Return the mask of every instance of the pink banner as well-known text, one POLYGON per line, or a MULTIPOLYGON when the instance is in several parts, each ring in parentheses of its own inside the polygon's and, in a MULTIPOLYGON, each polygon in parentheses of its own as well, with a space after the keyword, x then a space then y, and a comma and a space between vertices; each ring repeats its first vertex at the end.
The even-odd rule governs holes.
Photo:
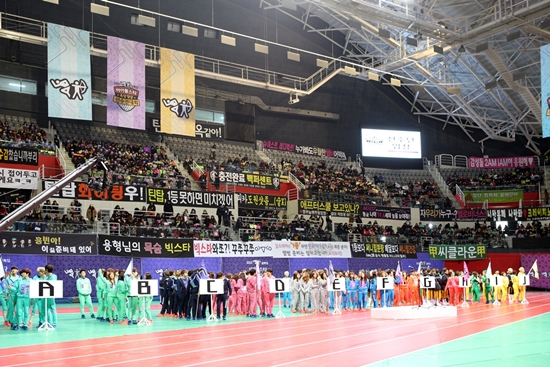
POLYGON ((535 160, 534 156, 518 156, 514 157, 497 157, 493 158, 479 157, 468 157, 468 168, 478 168, 493 169, 506 168, 529 167, 535 167, 535 160))
POLYGON ((332 157, 336 158, 340 160, 346 160, 346 153, 342 151, 338 151, 310 146, 295 145, 295 144, 281 142, 267 141, 263 141, 264 149, 268 149, 286 151, 302 154, 308 155, 312 155, 322 157, 332 157))
POLYGON ((107 125, 144 130, 145 130, 145 48, 144 44, 121 39, 114 37, 108 37, 107 82, 107 125))

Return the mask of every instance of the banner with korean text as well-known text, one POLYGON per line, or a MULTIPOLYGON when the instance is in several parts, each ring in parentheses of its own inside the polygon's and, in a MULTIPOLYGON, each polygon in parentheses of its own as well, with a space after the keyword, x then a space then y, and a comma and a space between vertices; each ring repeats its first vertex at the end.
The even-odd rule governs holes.
MULTIPOLYGON (((0 252, 4 253, 28 255, 97 255, 96 234, 79 234, 23 232, 2 232, 0 235, 0 252)), ((46 227, 39 226, 35 229, 46 230, 46 227)), ((36 228, 29 228, 33 230, 36 228)))
POLYGON ((39 172, 40 171, 6 168, 0 168, 0 188, 7 188, 22 189, 35 190, 38 188, 39 172))
POLYGON ((160 55, 161 114, 160 118, 161 122, 161 132, 165 133, 182 135, 194 137, 196 133, 195 128, 195 66, 194 55, 165 48, 161 48, 160 55))
POLYGON ((420 219, 422 222, 439 221, 446 221, 450 222, 459 221, 470 221, 485 220, 487 217, 487 211, 484 209, 420 209, 420 219))
POLYGON ((408 258, 412 259, 417 257, 416 245, 412 244, 396 244, 374 243, 351 243, 351 255, 355 258, 398 258, 403 259, 408 258))
POLYGON ((298 202, 298 213, 308 215, 326 215, 327 213, 331 213, 331 215, 341 217, 349 217, 350 214, 359 215, 361 207, 360 204, 348 203, 340 203, 328 201, 300 200, 298 202))
POLYGON ((194 241, 193 245, 194 249, 194 256, 197 257, 273 257, 273 246, 271 242, 263 241, 252 241, 248 242, 230 241, 194 241))
POLYGON ((507 168, 530 167, 534 167, 536 164, 534 156, 518 156, 514 157, 468 157, 468 164, 469 168, 477 168, 492 169, 507 168))
POLYGON ((403 208, 389 207, 369 205, 363 205, 362 208, 361 216, 365 218, 380 219, 405 220, 411 220, 411 208, 403 208))
POLYGON ((162 205, 168 201, 174 205, 179 206, 189 206, 205 208, 215 208, 221 205, 226 205, 230 208, 234 208, 234 194, 232 193, 195 191, 174 189, 154 188, 147 188, 147 202, 149 203, 162 205))
POLYGON ((273 248, 273 258, 293 258, 297 257, 312 258, 351 258, 350 243, 348 242, 328 242, 306 241, 274 241, 270 242, 273 248))
POLYGON ((239 206, 239 209, 266 210, 287 210, 287 202, 288 200, 286 196, 277 196, 254 194, 237 193, 239 206))
POLYGON ((23 148, 7 146, 2 146, 0 149, 0 163, 20 164, 27 165, 38 166, 39 158, 38 159, 39 154, 37 149, 31 148, 23 148))
POLYGON ((270 190, 279 190, 280 188, 281 179, 275 175, 255 173, 256 172, 236 172, 221 170, 212 170, 209 172, 210 182, 218 182, 222 185, 232 184, 238 186, 245 187, 258 188, 270 190))
POLYGON ((145 44, 108 36, 107 39, 108 49, 107 62, 107 125, 136 129, 145 130, 145 44))
POLYGON ((171 258, 175 257, 180 258, 187 258, 194 257, 193 244, 193 240, 189 239, 165 238, 141 238, 121 236, 98 235, 98 243, 99 255, 123 256, 141 258, 171 258))
POLYGON ((491 204, 498 203, 505 203, 518 202, 523 199, 523 190, 493 190, 489 191, 464 191, 464 194, 466 203, 482 203, 486 201, 491 204))
POLYGON ((297 145, 290 143, 279 142, 269 141, 264 141, 263 144, 264 149, 278 150, 313 156, 335 158, 341 160, 346 160, 347 158, 345 152, 311 146, 307 146, 297 145))
POLYGON ((544 138, 550 137, 550 45, 545 45, 540 48, 541 60, 541 115, 543 139, 544 138))
POLYGON ((486 259, 487 249, 486 245, 476 244, 470 245, 430 245, 428 251, 431 259, 446 260, 471 260, 486 259))
POLYGON ((92 103, 90 49, 90 32, 51 23, 47 23, 47 29, 48 47, 47 51, 48 57, 48 117, 84 120, 92 120, 92 103))
MULTIPOLYGON (((116 184, 100 192, 95 191, 90 189, 87 183, 83 182, 72 182, 52 197, 56 198, 90 200, 105 200, 112 201, 135 202, 146 203, 146 187, 138 185, 122 185, 116 184)), ((42 180, 43 191, 53 186, 58 181, 52 180, 42 180)))

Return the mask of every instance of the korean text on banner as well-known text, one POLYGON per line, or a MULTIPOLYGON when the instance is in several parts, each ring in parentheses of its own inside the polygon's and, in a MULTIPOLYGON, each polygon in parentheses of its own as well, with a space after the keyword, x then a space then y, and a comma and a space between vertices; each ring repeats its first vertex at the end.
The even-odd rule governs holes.
POLYGON ((541 100, 542 124, 543 138, 550 137, 550 45, 546 45, 540 48, 541 60, 541 100))
POLYGON ((108 46, 107 69, 107 125, 136 129, 145 130, 145 45, 142 43, 130 41, 108 36, 107 39, 108 46))
POLYGON ((92 101, 90 55, 90 37, 89 32, 52 23, 48 23, 47 27, 48 45, 48 117, 84 120, 92 120, 92 101))
POLYGON ((189 136, 195 137, 195 78, 194 55, 165 48, 161 48, 160 70, 161 82, 161 132, 165 133, 189 136))

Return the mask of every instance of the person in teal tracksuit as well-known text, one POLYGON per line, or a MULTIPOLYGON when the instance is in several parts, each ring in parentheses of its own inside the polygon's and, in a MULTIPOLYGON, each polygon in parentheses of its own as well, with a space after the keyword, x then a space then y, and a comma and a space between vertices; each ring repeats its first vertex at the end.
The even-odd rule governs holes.
MULTIPOLYGON (((137 324, 140 316, 141 306, 139 297, 135 296, 128 296, 128 324, 137 324)), ((140 276, 138 272, 137 268, 133 268, 132 273, 126 277, 126 281, 128 289, 128 293, 129 293, 131 281, 140 279, 140 276)))
MULTIPOLYGON (((4 319, 4 325, 6 325, 7 327, 8 322, 6 317, 7 311, 7 296, 8 298, 6 281, 4 277, 3 277, 1 278, 0 279, 0 306, 1 306, 4 319)), ((0 266, 4 266, 1 264, 0 262, 0 266)))
POLYGON ((104 269, 100 269, 97 271, 96 286, 96 294, 98 302, 97 319, 99 322, 108 321, 108 317, 106 315, 106 295, 107 291, 108 283, 106 279, 106 272, 104 269))
MULTIPOLYGON (((117 293, 117 281, 115 277, 115 273, 112 271, 107 271, 107 282, 105 302, 106 312, 106 317, 109 322, 113 324, 115 319, 115 310, 113 310, 113 306, 116 305, 117 293)), ((120 312, 117 308, 116 312, 120 312)))
POLYGON ((29 313, 30 305, 30 278, 31 272, 29 268, 25 268, 20 271, 21 277, 15 288, 17 295, 17 322, 12 324, 11 329, 16 331, 21 329, 22 330, 28 330, 29 313))
POLYGON ((127 296, 129 293, 129 287, 125 280, 125 275, 121 272, 119 275, 118 281, 116 284, 116 306, 118 313, 119 323, 124 323, 127 319, 127 311, 126 304, 127 296))
MULTIPOLYGON (((145 296, 144 307, 144 311, 143 313, 144 317, 148 319, 151 323, 153 322, 151 312, 151 306, 153 298, 153 296, 145 296)), ((152 280, 152 274, 148 272, 145 275, 144 279, 148 280, 152 280)))
POLYGON ((7 303, 7 314, 5 317, 7 322, 7 326, 17 325, 16 307, 17 295, 16 288, 18 283, 20 279, 19 272, 17 266, 12 266, 10 275, 6 278, 5 282, 7 290, 7 295, 6 299, 7 303))
MULTIPOLYGON (((48 314, 48 320, 54 328, 57 326, 57 313, 55 299, 53 298, 45 298, 44 301, 47 305, 46 307, 48 314)), ((57 275, 53 273, 54 269, 54 265, 49 264, 45 266, 46 272, 46 276, 45 280, 52 281, 57 280, 57 275)))
MULTIPOLYGON (((29 321, 29 327, 32 323, 32 320, 34 315, 37 310, 39 315, 39 320, 38 329, 45 321, 45 310, 44 299, 36 298, 31 300, 32 312, 29 321)), ((38 281, 45 280, 46 276, 46 272, 44 267, 37 267, 37 274, 33 277, 33 281, 38 281)))
POLYGON ((94 310, 91 299, 91 295, 92 289, 90 280, 86 276, 86 270, 81 268, 80 273, 80 278, 76 280, 76 285, 79 297, 80 308, 81 318, 84 319, 86 318, 85 313, 85 306, 89 307, 89 311, 92 319, 95 318, 94 310))

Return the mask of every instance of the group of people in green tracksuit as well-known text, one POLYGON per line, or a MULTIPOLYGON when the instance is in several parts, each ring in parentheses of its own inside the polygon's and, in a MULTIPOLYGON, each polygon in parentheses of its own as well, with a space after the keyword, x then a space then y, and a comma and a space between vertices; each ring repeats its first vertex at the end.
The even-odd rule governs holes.
MULTIPOLYGON (((128 325, 137 324, 142 312, 144 306, 143 317, 152 322, 151 311, 152 296, 136 297, 138 296, 130 296, 130 284, 132 280, 139 280, 140 278, 137 268, 133 268, 131 274, 126 274, 122 271, 111 269, 99 269, 96 281, 96 291, 98 302, 98 321, 109 322, 112 324, 116 322, 120 324, 127 323, 128 325)), ((88 294, 84 301, 80 299, 82 317, 84 318, 84 302, 90 302, 88 294)), ((151 273, 145 273, 145 279, 152 279, 151 273)), ((85 277, 85 271, 83 276, 85 277)))
MULTIPOLYGON (((0 297, 2 309, 4 316, 4 325, 16 331, 21 330, 27 330, 32 324, 32 316, 38 310, 39 318, 38 328, 46 321, 46 313, 48 321, 55 329, 57 322, 57 312, 55 302, 53 298, 35 299, 30 298, 30 286, 32 271, 27 268, 19 270, 17 266, 12 266, 9 275, 0 279, 0 297)), ((53 265, 49 264, 44 267, 39 267, 36 274, 31 280, 57 280, 57 276, 53 273, 54 269, 53 265)))

